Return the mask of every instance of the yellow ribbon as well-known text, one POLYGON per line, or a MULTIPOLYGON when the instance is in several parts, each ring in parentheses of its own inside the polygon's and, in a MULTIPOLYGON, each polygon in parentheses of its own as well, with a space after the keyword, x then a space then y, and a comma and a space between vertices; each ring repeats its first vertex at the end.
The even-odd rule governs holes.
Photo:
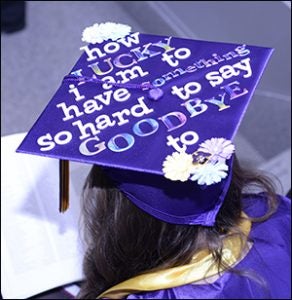
MULTIPOLYGON (((161 270, 137 276, 120 283, 110 288, 98 296, 97 298, 120 299, 130 294, 145 291, 153 291, 175 287, 191 283, 195 283, 199 284, 201 280, 211 279, 220 272, 226 270, 221 266, 218 270, 218 265, 214 263, 214 259, 208 250, 201 250, 194 255, 190 263, 182 266, 170 268, 165 270, 161 270)), ((230 267, 243 258, 243 257, 247 252, 247 240, 251 227, 251 222, 244 213, 241 214, 244 218, 239 227, 245 237, 244 239, 236 234, 227 236, 223 241, 222 260, 230 267)))

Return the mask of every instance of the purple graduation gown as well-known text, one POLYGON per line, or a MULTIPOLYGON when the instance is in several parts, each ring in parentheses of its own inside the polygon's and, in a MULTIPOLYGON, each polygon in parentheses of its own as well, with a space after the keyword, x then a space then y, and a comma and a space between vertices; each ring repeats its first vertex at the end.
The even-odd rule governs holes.
MULTIPOLYGON (((226 272, 213 283, 200 285, 196 284, 189 284, 182 286, 156 291, 133 294, 128 295, 126 299, 291 299, 291 287, 290 254, 290 204, 291 200, 285 197, 280 197, 280 202, 279 207, 276 213, 266 221, 252 224, 250 238, 253 242, 253 246, 246 256, 236 267, 237 270, 247 271, 251 271, 257 275, 255 279, 229 272, 226 272)), ((250 199, 245 201, 244 206, 244 211, 250 216, 260 216, 264 214, 266 207, 260 196, 259 199, 250 199)))

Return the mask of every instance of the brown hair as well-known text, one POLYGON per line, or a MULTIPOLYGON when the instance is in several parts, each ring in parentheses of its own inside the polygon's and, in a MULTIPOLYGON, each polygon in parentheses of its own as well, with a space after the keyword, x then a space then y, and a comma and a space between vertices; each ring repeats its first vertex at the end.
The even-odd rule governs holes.
POLYGON ((85 277, 78 298, 83 299, 93 299, 110 287, 129 278, 154 269, 162 269, 182 265, 189 262, 196 251, 205 248, 209 249, 217 263, 223 265, 222 256, 222 235, 226 234, 231 228, 236 229, 237 225, 241 218, 243 192, 249 187, 253 186, 260 187, 266 194, 268 209, 265 215, 259 218, 253 218, 252 221, 263 221, 277 210, 277 200, 274 186, 269 178, 252 171, 242 169, 235 157, 233 168, 232 180, 229 190, 222 206, 216 218, 215 226, 211 227, 170 224, 157 219, 139 209, 111 184, 110 180, 104 175, 99 167, 93 166, 85 184, 82 205, 82 228, 87 249, 84 259, 83 266, 85 277))

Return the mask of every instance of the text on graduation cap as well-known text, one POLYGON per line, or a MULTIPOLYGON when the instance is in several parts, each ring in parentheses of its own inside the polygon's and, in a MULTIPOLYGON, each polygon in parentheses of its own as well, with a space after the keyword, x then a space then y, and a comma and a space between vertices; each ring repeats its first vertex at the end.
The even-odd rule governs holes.
MULTIPOLYGON (((177 49, 171 44, 171 37, 165 38, 165 40, 143 45, 143 49, 134 45, 139 44, 139 34, 135 33, 126 39, 122 39, 118 42, 111 42, 106 44, 103 49, 95 48, 91 49, 87 46, 80 48, 86 51, 88 61, 103 58, 103 69, 99 62, 92 63, 86 66, 96 75, 101 76, 105 83, 103 84, 104 92, 95 96, 91 99, 87 99, 74 85, 70 85, 68 92, 75 96, 75 101, 83 104, 83 108, 74 104, 68 105, 64 100, 55 106, 63 112, 62 122, 71 122, 71 125, 79 130, 80 153, 84 155, 95 155, 103 151, 107 148, 114 152, 121 152, 130 149, 135 143, 135 136, 142 137, 150 136, 156 132, 162 123, 169 132, 181 127, 187 122, 187 116, 192 118, 205 112, 210 104, 217 106, 219 111, 231 107, 224 102, 227 97, 232 100, 248 93, 247 89, 240 86, 239 82, 231 79, 242 74, 245 79, 252 75, 251 63, 249 57, 231 64, 226 64, 214 71, 205 74, 205 79, 212 88, 224 83, 220 88, 223 91, 208 99, 193 98, 194 95, 199 93, 202 88, 201 83, 192 80, 181 86, 175 85, 171 86, 171 94, 182 100, 181 106, 185 109, 185 114, 181 111, 172 111, 155 119, 148 116, 152 113, 154 108, 149 108, 143 96, 136 98, 137 102, 129 108, 114 112, 110 115, 98 115, 93 122, 83 123, 81 116, 95 114, 102 110, 104 106, 109 106, 113 101, 126 102, 132 95, 126 88, 111 90, 110 82, 119 82, 124 83, 136 78, 145 76, 150 73, 136 64, 140 62, 161 55, 161 61, 173 68, 169 72, 152 81, 153 86, 162 86, 168 81, 186 73, 192 73, 199 69, 207 68, 239 56, 247 56, 250 52, 244 45, 236 47, 231 57, 226 54, 225 59, 213 52, 211 60, 201 59, 188 66, 183 68, 179 66, 180 61, 190 56, 191 50, 185 47, 177 49), (121 133, 110 138, 107 142, 101 141, 98 135, 108 127, 121 126, 129 122, 128 117, 148 117, 136 122, 132 128, 132 133, 121 133), (120 54, 114 58, 108 56, 120 50, 120 43, 129 48, 133 46, 137 48, 132 49, 128 52, 120 54), (142 131, 141 127, 142 123, 148 123, 152 129, 146 132, 142 131), (115 73, 115 77, 110 75, 116 68, 123 69, 115 73), (174 124, 170 119, 177 118, 179 123, 174 124), (123 141, 123 147, 118 143, 119 139, 123 141), (95 143, 91 150, 92 141, 95 143)), ((59 146, 68 144, 73 138, 72 131, 62 130, 54 134, 47 133, 39 137, 37 141, 41 151, 49 151, 59 146)), ((198 138, 197 133, 188 131, 179 137, 167 136, 167 145, 174 147, 177 152, 180 147, 179 143, 186 144, 196 143, 198 138), (185 137, 192 134, 193 138, 185 137)), ((82 75, 82 68, 71 73, 82 75)))

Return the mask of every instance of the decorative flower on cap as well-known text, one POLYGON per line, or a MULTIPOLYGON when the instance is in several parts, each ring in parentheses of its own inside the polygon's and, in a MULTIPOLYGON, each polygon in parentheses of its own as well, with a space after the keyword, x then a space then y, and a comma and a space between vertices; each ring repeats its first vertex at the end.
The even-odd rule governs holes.
POLYGON ((163 163, 163 171, 165 175, 165 177, 171 180, 175 181, 179 180, 180 181, 186 181, 190 178, 191 172, 194 166, 193 165, 193 156, 184 152, 175 152, 171 155, 168 155, 163 163))
POLYGON ((124 37, 130 33, 131 31, 131 27, 127 25, 116 23, 111 22, 107 22, 105 23, 97 24, 97 23, 92 26, 88 27, 83 31, 82 36, 82 41, 94 44, 98 43, 102 43, 102 42, 110 39, 110 40, 114 41, 124 37))
POLYGON ((218 161, 223 161, 223 163, 226 159, 230 159, 231 155, 234 153, 235 149, 234 145, 232 144, 230 140, 226 140, 225 138, 212 138, 210 139, 205 141, 198 146, 200 146, 197 152, 202 152, 207 153, 212 155, 211 159, 213 162, 218 161))
POLYGON ((227 176, 228 167, 225 163, 219 162, 218 162, 214 164, 210 163, 208 163, 201 165, 196 166, 198 167, 193 168, 191 180, 194 181, 198 181, 196 182, 200 185, 205 185, 203 184, 209 185, 220 182, 223 179, 227 176))
POLYGON ((200 144, 198 149, 192 154, 188 154, 184 152, 175 152, 171 155, 168 155, 163 163, 163 171, 166 178, 173 180, 187 181, 189 179, 196 182, 200 185, 210 185, 219 182, 227 176, 228 167, 226 163, 226 159, 230 159, 235 150, 234 146, 230 141, 223 138, 212 138, 200 144))

